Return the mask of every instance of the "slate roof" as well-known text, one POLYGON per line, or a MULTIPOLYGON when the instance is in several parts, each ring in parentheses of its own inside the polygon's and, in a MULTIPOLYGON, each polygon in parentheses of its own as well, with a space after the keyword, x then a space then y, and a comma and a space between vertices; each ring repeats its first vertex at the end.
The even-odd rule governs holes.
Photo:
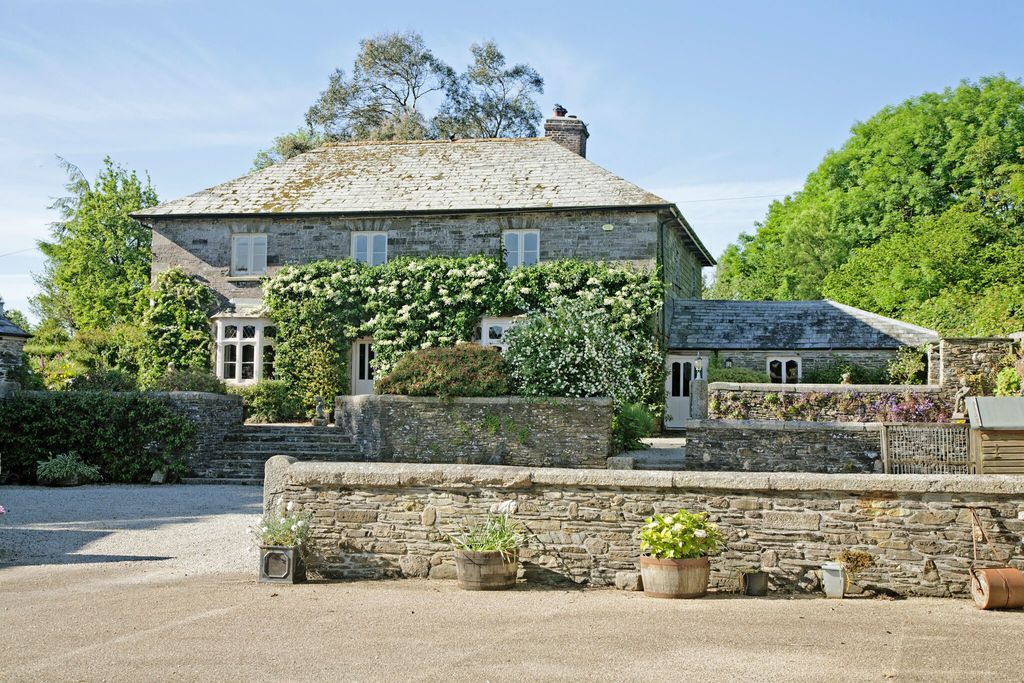
POLYGON ((141 218, 158 217, 298 213, 378 213, 614 207, 671 207, 671 203, 623 179, 546 138, 439 140, 433 141, 333 143, 234 180, 132 214, 141 218))
POLYGON ((828 300, 787 302, 707 300, 672 300, 670 304, 669 335, 669 349, 792 350, 827 350, 890 349, 938 342, 939 336, 935 331, 875 314, 828 300))
POLYGON ((0 302, 0 336, 7 337, 21 337, 28 338, 32 336, 17 326, 8 319, 4 313, 2 302, 0 302))

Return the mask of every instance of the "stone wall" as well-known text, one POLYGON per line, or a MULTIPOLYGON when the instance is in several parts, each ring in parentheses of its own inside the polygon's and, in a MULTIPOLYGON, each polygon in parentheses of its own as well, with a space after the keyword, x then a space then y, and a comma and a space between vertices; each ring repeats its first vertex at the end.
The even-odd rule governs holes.
POLYGON ((846 362, 878 372, 885 371, 890 361, 894 359, 897 353, 896 349, 876 349, 872 350, 852 350, 830 351, 826 350, 772 351, 750 350, 723 350, 717 351, 718 360, 724 365, 728 361, 732 361, 732 367, 745 368, 767 375, 767 358, 772 357, 797 357, 801 359, 801 373, 805 377, 816 371, 838 362, 846 362))
POLYGON ((1014 341, 1009 338, 951 338, 941 340, 938 351, 940 368, 939 384, 951 394, 955 394, 962 381, 966 380, 971 387, 990 393, 994 385, 995 375, 1002 366, 1001 360, 1014 349, 1014 341))
POLYGON ((23 360, 23 349, 26 339, 14 337, 0 337, 0 383, 11 381, 9 377, 18 366, 20 366, 23 360))
MULTIPOLYGON (((413 215, 371 218, 351 218, 338 216, 150 219, 153 229, 153 275, 178 265, 211 286, 224 304, 230 300, 256 300, 262 297, 258 278, 231 278, 230 273, 230 241, 233 234, 265 232, 268 236, 268 274, 273 275, 282 265, 307 263, 319 259, 339 259, 351 256, 350 237, 354 231, 384 231, 388 232, 388 257, 411 256, 501 254, 501 232, 506 229, 538 229, 540 233, 540 259, 547 260, 572 258, 621 262, 652 268, 657 263, 660 228, 659 218, 655 210, 605 210, 597 211, 542 211, 505 214, 487 213, 445 216, 413 215), (609 223, 615 227, 610 232, 602 228, 609 223)), ((679 271, 678 277, 687 277, 686 283, 670 283, 670 290, 691 291, 693 278, 679 271)))
MULTIPOLYGON (((521 554, 528 583, 574 582, 596 586, 636 586, 639 554, 637 530, 647 515, 678 510, 706 511, 725 533, 727 551, 712 560, 712 585, 732 589, 738 568, 763 566, 775 591, 819 591, 820 565, 848 547, 872 553, 877 565, 858 576, 853 589, 900 595, 963 596, 966 592, 971 552, 970 506, 975 505, 1003 556, 1024 541, 1024 478, 989 476, 675 472, 544 469, 481 466, 298 462, 280 455, 267 462, 264 493, 266 506, 290 500, 313 514, 313 536, 318 549, 311 567, 325 577, 339 579, 415 576, 449 579, 456 575, 447 535, 505 503, 535 536, 521 554)), ((1011 564, 1024 568, 1024 556, 1017 553, 1011 564)))
POLYGON ((613 407, 610 399, 600 398, 574 399, 529 399, 520 397, 460 398, 447 399, 388 395, 337 396, 335 408, 336 425, 344 434, 350 434, 368 461, 484 464, 550 467, 605 468, 611 452, 611 423, 613 407))
POLYGON ((791 422, 748 420, 692 420, 687 423, 686 440, 686 470, 699 470, 774 472, 869 473, 882 471, 881 450, 881 425, 871 423, 831 422, 791 422))
POLYGON ((241 426, 244 418, 241 396, 230 394, 219 394, 200 392, 146 392, 146 396, 163 402, 175 412, 189 420, 196 427, 195 440, 192 450, 182 455, 191 472, 203 472, 207 467, 206 462, 221 457, 220 449, 227 435, 241 426))
POLYGON ((947 421, 950 410, 946 396, 941 387, 922 385, 889 385, 745 384, 717 382, 709 384, 709 419, 794 420, 816 422, 869 422, 896 421, 888 413, 888 401, 934 406, 933 414, 945 411, 947 421), (792 406, 800 402, 799 412, 792 406))

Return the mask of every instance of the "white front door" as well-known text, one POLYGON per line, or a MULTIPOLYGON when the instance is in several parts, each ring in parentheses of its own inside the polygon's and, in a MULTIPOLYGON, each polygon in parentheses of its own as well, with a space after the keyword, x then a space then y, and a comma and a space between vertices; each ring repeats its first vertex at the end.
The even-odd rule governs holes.
POLYGON ((372 340, 355 340, 353 347, 351 367, 352 371, 352 395, 374 394, 374 372, 371 362, 374 358, 372 344, 372 340))
POLYGON ((667 429, 685 429, 686 421, 690 419, 690 384, 693 379, 696 357, 669 355, 666 359, 666 368, 667 372, 665 388, 666 398, 665 425, 667 429))

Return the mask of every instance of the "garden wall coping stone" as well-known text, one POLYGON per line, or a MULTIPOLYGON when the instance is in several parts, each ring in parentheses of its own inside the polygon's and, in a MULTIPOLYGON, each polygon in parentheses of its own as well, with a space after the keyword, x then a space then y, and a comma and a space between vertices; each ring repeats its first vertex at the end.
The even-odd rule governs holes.
POLYGON ((703 419, 699 420, 690 420, 686 423, 688 429, 707 429, 712 430, 753 429, 773 431, 821 431, 874 432, 881 429, 883 423, 873 422, 840 422, 784 421, 749 419, 745 420, 721 419, 703 419))
POLYGON ((1005 475, 923 475, 705 472, 683 472, 510 467, 506 466, 387 463, 333 463, 297 461, 285 456, 275 456, 266 463, 265 489, 272 495, 281 492, 289 484, 313 487, 348 486, 369 486, 385 488, 419 487, 438 488, 487 487, 516 489, 537 486, 552 486, 641 489, 699 489, 709 491, 782 491, 854 493, 944 493, 974 495, 1024 495, 1024 478, 1005 475))
POLYGON ((808 393, 812 392, 829 393, 938 393, 943 391, 943 387, 936 385, 905 385, 845 384, 790 384, 756 383, 713 382, 709 384, 709 391, 741 391, 789 393, 808 393))

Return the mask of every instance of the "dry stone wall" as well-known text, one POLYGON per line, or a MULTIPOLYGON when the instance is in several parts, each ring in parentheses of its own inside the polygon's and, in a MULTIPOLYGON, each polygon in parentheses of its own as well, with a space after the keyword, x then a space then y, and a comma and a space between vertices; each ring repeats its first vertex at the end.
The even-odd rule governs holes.
POLYGON ((686 470, 774 472, 869 473, 882 471, 881 450, 881 426, 875 423, 803 422, 789 422, 754 420, 692 420, 687 423, 686 470))
POLYGON ((951 411, 948 400, 941 387, 922 385, 841 385, 819 384, 747 384, 716 382, 709 385, 709 418, 713 419, 830 422, 930 421, 948 421, 951 411), (915 408, 921 408, 918 415, 913 414, 915 408))
POLYGON ((191 473, 204 474, 208 468, 209 461, 220 457, 221 447, 227 435, 242 426, 244 416, 241 396, 198 392, 147 392, 146 396, 163 402, 175 412, 187 419, 196 426, 192 450, 182 455, 191 473))
MULTIPOLYGON (((267 463, 264 494, 266 507, 291 500, 313 515, 312 529, 317 550, 311 560, 312 570, 330 579, 409 577, 454 578, 455 570, 447 534, 488 513, 510 507, 534 535, 521 554, 526 582, 545 584, 567 582, 597 586, 636 587, 639 556, 637 530, 647 515, 678 510, 706 511, 725 533, 726 552, 712 560, 712 585, 731 590, 739 568, 765 567, 774 590, 804 592, 820 589, 820 565, 848 547, 868 551, 877 565, 858 576, 852 589, 892 595, 962 596, 966 593, 971 552, 970 506, 977 507, 1001 554, 1017 549, 1024 538, 1024 479, 994 476, 852 475, 698 472, 605 471, 481 466, 298 462, 278 455, 267 463)), ((1019 552, 1011 564, 1024 569, 1019 552)))
POLYGON ((606 398, 558 399, 529 399, 520 397, 460 398, 447 399, 388 395, 336 397, 335 416, 337 427, 352 437, 368 461, 484 464, 552 467, 605 468, 611 452, 612 401, 606 398))

